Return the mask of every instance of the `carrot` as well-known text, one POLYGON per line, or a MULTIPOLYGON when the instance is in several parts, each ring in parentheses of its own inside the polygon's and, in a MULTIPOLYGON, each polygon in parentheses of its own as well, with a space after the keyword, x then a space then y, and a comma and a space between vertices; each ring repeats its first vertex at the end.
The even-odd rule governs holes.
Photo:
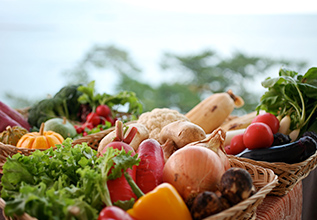
POLYGON ((162 178, 163 170, 165 162, 162 148, 158 141, 154 139, 147 139, 142 141, 138 148, 137 153, 140 159, 140 163, 136 169, 136 183, 143 193, 146 193, 152 190, 162 182, 162 178))

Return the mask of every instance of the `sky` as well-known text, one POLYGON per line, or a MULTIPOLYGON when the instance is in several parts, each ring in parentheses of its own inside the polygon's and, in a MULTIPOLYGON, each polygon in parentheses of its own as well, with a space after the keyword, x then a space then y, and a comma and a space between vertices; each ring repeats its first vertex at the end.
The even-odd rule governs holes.
MULTIPOLYGON (((0 0, 0 72, 1 76, 0 87, 0 100, 9 101, 4 98, 4 93, 37 98, 56 93, 66 82, 62 75, 64 71, 73 67, 93 45, 99 44, 108 45, 112 44, 127 51, 146 74, 141 80, 154 84, 162 80, 158 63, 163 52, 187 53, 198 52, 206 48, 213 49, 225 56, 230 56, 236 49, 251 55, 262 55, 279 58, 304 59, 312 65, 317 66, 317 43, 315 39, 317 34, 317 10, 316 3, 307 0, 297 1, 276 1, 226 0, 217 2, 200 0, 191 1, 167 0, 155 1, 133 0, 119 0, 115 1, 107 0, 0 0)), ((98 91, 112 93, 116 77, 94 73, 98 91)))

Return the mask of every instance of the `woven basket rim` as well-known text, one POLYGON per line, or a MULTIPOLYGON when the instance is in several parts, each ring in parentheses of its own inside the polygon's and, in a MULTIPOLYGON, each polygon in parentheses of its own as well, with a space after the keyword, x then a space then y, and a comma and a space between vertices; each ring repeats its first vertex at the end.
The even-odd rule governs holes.
POLYGON ((282 162, 274 162, 272 163, 264 161, 258 161, 247 158, 242 158, 232 155, 228 155, 229 158, 234 158, 238 160, 256 165, 273 170, 273 171, 278 177, 278 181, 279 181, 278 185, 274 188, 270 194, 273 195, 282 196, 288 193, 298 182, 302 180, 309 175, 310 172, 314 170, 317 166, 317 151, 311 156, 303 161, 298 163, 290 164, 282 162), (288 180, 284 177, 287 176, 288 180))
POLYGON ((5 144, 1 142, 0 143, 0 147, 10 148, 13 149, 17 149, 21 151, 28 151, 32 152, 36 150, 48 150, 46 149, 36 149, 24 148, 20 147, 22 148, 19 148, 13 145, 9 144, 5 144))
POLYGON ((283 162, 273 162, 261 161, 257 161, 247 158, 238 157, 234 155, 228 155, 229 158, 234 158, 245 161, 250 163, 251 162, 256 162, 260 164, 271 166, 283 166, 292 168, 295 167, 295 168, 304 166, 316 157, 317 157, 317 149, 316 152, 308 158, 306 160, 296 163, 290 164, 283 162))
MULTIPOLYGON (((271 169, 265 168, 255 165, 246 162, 240 161, 234 158, 229 158, 230 161, 235 163, 239 162, 246 166, 255 168, 258 172, 259 174, 259 171, 264 172, 268 174, 268 182, 257 191, 257 192, 247 199, 221 212, 211 216, 205 218, 202 220, 209 220, 228 219, 238 219, 236 218, 235 217, 235 213, 245 210, 249 206, 255 206, 253 207, 256 211, 256 208, 278 183, 278 177, 271 169)), ((254 215, 256 215, 255 212, 254 215)))

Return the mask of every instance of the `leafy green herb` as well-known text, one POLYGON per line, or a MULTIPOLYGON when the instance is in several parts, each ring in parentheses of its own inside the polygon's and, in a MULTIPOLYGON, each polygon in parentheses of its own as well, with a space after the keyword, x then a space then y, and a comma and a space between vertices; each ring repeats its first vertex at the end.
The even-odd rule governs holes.
POLYGON ((122 174, 122 169, 126 169, 138 164, 139 160, 136 155, 132 157, 131 152, 127 153, 109 147, 102 157, 97 157, 97 152, 84 143, 72 147, 72 139, 66 139, 62 145, 58 145, 54 151, 52 148, 44 151, 37 150, 29 156, 18 154, 8 158, 3 167, 2 185, 1 196, 6 201, 5 212, 7 216, 19 215, 26 213, 39 219, 97 219, 100 211, 105 204, 112 206, 109 191, 107 185, 107 180, 116 178, 122 174), (112 167, 111 176, 109 172, 112 167))
POLYGON ((262 86, 268 89, 261 98, 260 104, 256 107, 257 111, 264 110, 275 115, 280 119, 287 115, 291 116, 291 125, 290 129, 293 130, 300 129, 302 133, 308 130, 315 129, 316 127, 317 90, 317 67, 310 68, 304 75, 297 74, 297 72, 284 69, 280 69, 279 73, 279 77, 273 78, 268 78, 262 82, 262 86))
POLYGON ((115 95, 111 95, 106 93, 100 94, 95 92, 95 81, 91 81, 87 86, 79 86, 77 90, 83 93, 79 98, 78 101, 82 104, 89 104, 92 108, 94 112, 96 108, 99 105, 105 104, 109 106, 114 112, 120 115, 126 115, 121 112, 119 112, 118 108, 128 106, 127 110, 126 112, 135 117, 142 113, 143 108, 142 104, 134 92, 126 91, 119 92, 119 93, 115 95))

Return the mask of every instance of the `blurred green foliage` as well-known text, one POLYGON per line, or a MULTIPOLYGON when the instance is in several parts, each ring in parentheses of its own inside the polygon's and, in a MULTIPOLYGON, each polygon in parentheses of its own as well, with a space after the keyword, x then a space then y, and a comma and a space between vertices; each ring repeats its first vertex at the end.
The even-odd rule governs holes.
POLYGON ((68 83, 76 84, 80 83, 85 84, 93 80, 98 81, 98 78, 94 79, 91 77, 93 71, 98 71, 98 74, 105 74, 110 78, 116 78, 114 94, 120 91, 133 91, 142 102, 144 111, 149 111, 155 108, 162 108, 164 107, 176 109, 183 113, 185 113, 205 98, 215 93, 224 92, 230 89, 237 95, 241 96, 245 101, 245 105, 240 109, 235 110, 236 114, 240 115, 254 110, 260 99, 259 89, 261 86, 259 79, 265 79, 269 72, 280 67, 289 68, 301 73, 301 71, 308 66, 305 61, 297 61, 278 59, 273 59, 263 56, 251 56, 238 51, 234 52, 230 57, 222 57, 215 51, 208 49, 187 54, 177 54, 169 52, 162 54, 161 60, 159 64, 160 70, 158 77, 160 81, 151 81, 148 76, 152 73, 144 73, 126 50, 117 47, 113 45, 96 45, 91 48, 73 68, 62 73, 63 77, 66 77, 68 83))

